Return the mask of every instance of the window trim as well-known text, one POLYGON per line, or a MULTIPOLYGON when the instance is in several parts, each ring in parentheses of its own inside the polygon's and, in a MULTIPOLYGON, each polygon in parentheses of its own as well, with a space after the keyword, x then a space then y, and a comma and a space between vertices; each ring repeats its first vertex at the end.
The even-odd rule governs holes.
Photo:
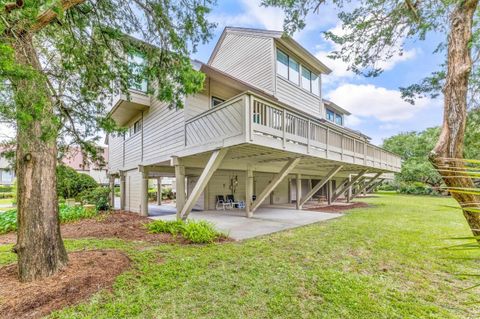
POLYGON ((337 125, 342 126, 344 126, 344 114, 342 114, 333 110, 329 108, 326 108, 325 119, 330 122, 337 125), (333 120, 330 120, 328 117, 329 112, 331 112, 333 115, 333 120), (341 124, 339 124, 336 122, 337 116, 340 117, 341 121, 341 124))

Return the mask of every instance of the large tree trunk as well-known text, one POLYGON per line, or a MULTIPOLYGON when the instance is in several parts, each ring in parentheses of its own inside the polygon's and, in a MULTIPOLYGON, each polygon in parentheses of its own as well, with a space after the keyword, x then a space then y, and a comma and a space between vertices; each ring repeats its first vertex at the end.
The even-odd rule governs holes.
MULTIPOLYGON (((58 132, 58 125, 55 121, 52 98, 48 90, 46 79, 39 73, 34 72, 24 80, 14 81, 15 99, 18 114, 17 129, 16 167, 18 190, 17 201, 18 221, 17 243, 13 250, 18 254, 18 273, 20 281, 29 281, 49 276, 55 273, 67 264, 68 258, 60 233, 56 187, 56 159, 57 155, 56 140, 58 132)), ((41 66, 34 48, 31 36, 27 32, 16 39, 14 46, 16 62, 40 71, 41 66)))
MULTIPOLYGON (((474 188, 473 181, 460 171, 464 170, 463 155, 463 145, 467 114, 467 99, 468 83, 472 65, 470 43, 472 35, 473 16, 477 7, 478 0, 462 1, 450 15, 450 32, 448 40, 448 67, 444 92, 444 117, 442 129, 438 142, 431 154, 430 160, 439 171, 446 185, 450 188, 474 188)), ((452 192, 452 196, 464 207, 478 206, 480 202, 478 196, 452 192)), ((463 210, 464 215, 474 235, 480 235, 480 214, 463 210)))

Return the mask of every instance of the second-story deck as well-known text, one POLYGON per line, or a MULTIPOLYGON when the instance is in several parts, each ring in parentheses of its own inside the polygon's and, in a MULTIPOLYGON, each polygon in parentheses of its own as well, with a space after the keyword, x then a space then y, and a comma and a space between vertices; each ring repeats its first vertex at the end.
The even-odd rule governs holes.
POLYGON ((401 167, 401 160, 399 156, 389 152, 369 143, 366 137, 352 131, 293 109, 285 105, 265 98, 251 92, 245 92, 221 104, 186 121, 185 126, 185 155, 192 154, 201 151, 207 151, 220 146, 225 147, 248 143, 335 161, 354 164, 391 172, 399 172, 401 167))

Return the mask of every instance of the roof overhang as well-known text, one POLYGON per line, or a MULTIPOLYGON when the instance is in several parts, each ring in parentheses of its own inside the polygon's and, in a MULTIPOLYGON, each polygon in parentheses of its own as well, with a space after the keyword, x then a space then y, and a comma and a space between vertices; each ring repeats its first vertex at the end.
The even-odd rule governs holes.
POLYGON ((143 112, 149 109, 150 105, 150 97, 145 93, 139 91, 131 90, 129 96, 122 94, 119 96, 113 107, 109 113, 110 117, 115 121, 117 125, 121 127, 124 126, 131 120, 143 112))
POLYGON ((325 99, 323 99, 323 103, 328 107, 340 113, 347 115, 351 115, 351 113, 347 110, 339 106, 333 102, 325 99))

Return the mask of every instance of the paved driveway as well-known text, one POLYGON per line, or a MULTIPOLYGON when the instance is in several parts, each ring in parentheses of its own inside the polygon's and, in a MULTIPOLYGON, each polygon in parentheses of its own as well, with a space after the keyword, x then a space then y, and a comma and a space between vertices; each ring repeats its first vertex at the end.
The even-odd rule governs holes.
MULTIPOLYGON (((195 219, 201 219, 213 222, 219 230, 226 232, 232 238, 238 240, 247 239, 280 231, 327 220, 339 217, 342 214, 317 212, 309 211, 299 211, 290 209, 276 208, 259 208, 251 219, 244 217, 244 212, 239 210, 213 211, 193 211, 188 218, 195 219)), ((175 220, 175 215, 170 213, 157 216, 151 216, 152 219, 175 220)))

